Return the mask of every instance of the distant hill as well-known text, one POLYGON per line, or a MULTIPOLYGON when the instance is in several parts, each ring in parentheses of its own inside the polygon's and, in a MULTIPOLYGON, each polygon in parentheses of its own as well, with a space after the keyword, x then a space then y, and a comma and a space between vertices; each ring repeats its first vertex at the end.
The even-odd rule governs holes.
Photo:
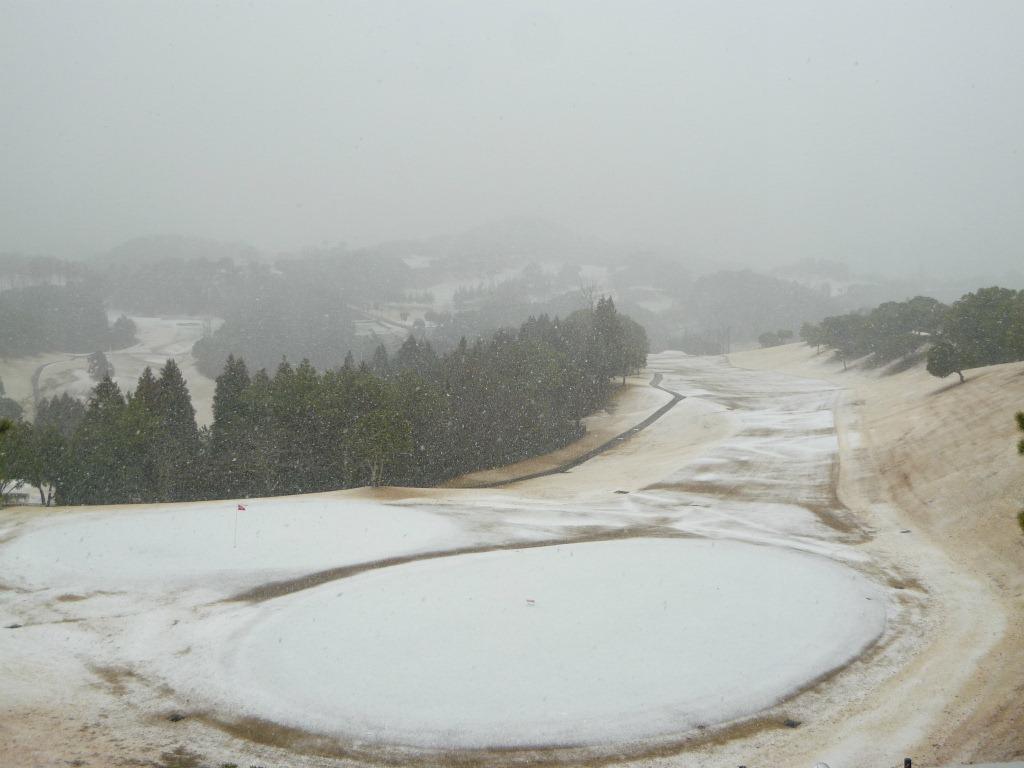
POLYGON ((127 241, 96 257, 95 261, 97 265, 104 266, 120 264, 143 265, 173 259, 193 260, 202 259, 213 261, 228 259, 235 263, 261 260, 266 257, 252 245, 177 235, 158 235, 135 238, 127 241))

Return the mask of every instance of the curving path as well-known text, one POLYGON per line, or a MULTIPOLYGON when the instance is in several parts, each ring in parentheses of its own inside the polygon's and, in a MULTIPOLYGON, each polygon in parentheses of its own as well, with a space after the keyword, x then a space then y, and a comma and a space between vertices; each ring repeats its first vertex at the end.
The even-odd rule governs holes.
POLYGON ((498 481, 473 484, 465 486, 475 488, 498 488, 526 481, 566 472, 604 453, 617 447, 651 425, 675 407, 685 396, 660 385, 664 374, 655 373, 649 385, 670 395, 671 399, 640 422, 598 446, 570 460, 548 469, 520 475, 498 481))

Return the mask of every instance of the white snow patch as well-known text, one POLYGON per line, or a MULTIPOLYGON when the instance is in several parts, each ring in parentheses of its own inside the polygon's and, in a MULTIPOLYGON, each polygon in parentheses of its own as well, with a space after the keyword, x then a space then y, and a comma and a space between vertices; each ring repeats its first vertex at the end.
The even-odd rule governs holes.
POLYGON ((231 590, 244 583, 257 583, 272 576, 311 572, 330 567, 428 549, 457 546, 467 540, 458 525, 446 518, 426 511, 349 499, 286 498, 245 501, 245 511, 237 511, 237 501, 219 501, 185 505, 118 509, 54 516, 32 522, 13 540, 0 549, 0 571, 6 580, 21 586, 73 585, 76 591, 108 590, 165 591, 179 585, 231 590))
MULTIPOLYGON (((191 658, 207 666, 186 671, 163 656, 152 660, 178 692, 235 714, 256 716, 349 739, 427 747, 523 746, 545 744, 597 744, 681 733, 700 725, 724 722, 768 707, 814 678, 855 658, 885 630, 887 601, 880 588, 856 572, 827 559, 781 548, 708 540, 634 539, 495 552, 422 561, 367 573, 257 605, 231 608, 192 624, 175 641, 192 646, 191 658)), ((152 650, 151 638, 139 639, 137 647, 152 650)))

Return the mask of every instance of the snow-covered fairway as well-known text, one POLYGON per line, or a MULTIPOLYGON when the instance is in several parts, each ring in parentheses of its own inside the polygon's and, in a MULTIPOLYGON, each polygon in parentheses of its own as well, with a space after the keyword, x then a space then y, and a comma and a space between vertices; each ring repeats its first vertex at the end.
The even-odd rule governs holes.
POLYGON ((303 497, 251 500, 236 517, 235 501, 62 511, 14 510, 0 514, 0 625, 23 625, 3 633, 5 681, 0 702, 9 713, 19 747, 54 759, 40 708, 86 710, 112 705, 121 724, 111 735, 139 755, 158 733, 167 739, 167 711, 184 713, 191 743, 222 762, 307 765, 311 754, 397 760, 452 750, 473 752, 486 763, 516 762, 523 750, 578 750, 578 757, 651 754, 652 745, 683 745, 760 717, 772 728, 814 716, 820 680, 829 679, 835 697, 854 696, 887 672, 832 675, 870 648, 903 649, 900 630, 920 607, 920 596, 899 586, 893 569, 862 550, 864 538, 834 494, 838 443, 831 414, 838 389, 822 382, 734 369, 723 362, 661 354, 651 365, 685 399, 630 441, 569 471, 499 489, 363 490, 303 497))

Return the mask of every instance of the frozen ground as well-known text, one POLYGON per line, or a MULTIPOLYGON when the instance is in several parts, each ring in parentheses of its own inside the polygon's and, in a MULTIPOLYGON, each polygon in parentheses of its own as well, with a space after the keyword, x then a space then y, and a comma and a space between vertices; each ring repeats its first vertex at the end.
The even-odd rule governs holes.
MULTIPOLYGON (((735 368, 726 361, 652 355, 650 370, 687 398, 630 441, 565 473, 494 489, 383 489, 247 502, 234 547, 234 503, 59 511, 12 510, 0 514, 0 625, 25 625, 0 632, 3 644, 0 743, 31 765, 73 760, 152 759, 154 752, 184 742, 216 764, 332 765, 365 760, 430 760, 452 749, 487 766, 536 760, 607 761, 622 757, 682 765, 749 764, 755 750, 762 764, 852 766, 885 755, 891 765, 928 733, 933 703, 895 701, 905 714, 898 729, 862 725, 877 696, 919 664, 923 639, 940 624, 916 557, 932 555, 913 546, 896 511, 880 517, 843 503, 856 495, 839 463, 857 432, 834 418, 845 396, 841 383, 735 368)), ((986 593, 965 576, 960 578, 962 599, 984 613, 986 593)), ((961 647, 960 666, 971 669, 976 653, 961 647)))

